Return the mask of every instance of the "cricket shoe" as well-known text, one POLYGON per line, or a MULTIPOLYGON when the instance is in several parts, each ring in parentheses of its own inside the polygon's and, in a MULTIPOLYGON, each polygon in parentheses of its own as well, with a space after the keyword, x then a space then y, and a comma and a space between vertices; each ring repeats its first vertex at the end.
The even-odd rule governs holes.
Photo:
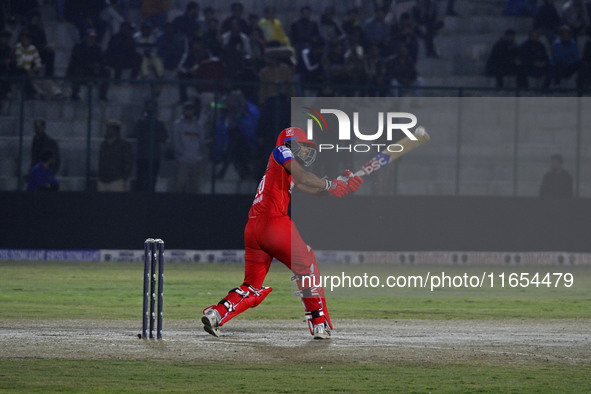
POLYGON ((214 309, 207 309, 204 313, 201 319, 204 326, 204 330, 213 336, 218 337, 220 336, 219 323, 221 319, 219 313, 214 309))
POLYGON ((331 337, 331 332, 329 328, 323 323, 322 324, 318 324, 313 326, 313 338, 316 339, 330 339, 331 337))

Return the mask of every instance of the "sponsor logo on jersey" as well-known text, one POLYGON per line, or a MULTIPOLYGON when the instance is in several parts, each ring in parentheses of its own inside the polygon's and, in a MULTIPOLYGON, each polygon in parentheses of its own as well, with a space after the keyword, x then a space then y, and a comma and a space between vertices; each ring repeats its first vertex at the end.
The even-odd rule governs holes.
POLYGON ((279 150, 284 158, 286 159, 293 158, 293 155, 290 149, 285 146, 278 146, 279 150))

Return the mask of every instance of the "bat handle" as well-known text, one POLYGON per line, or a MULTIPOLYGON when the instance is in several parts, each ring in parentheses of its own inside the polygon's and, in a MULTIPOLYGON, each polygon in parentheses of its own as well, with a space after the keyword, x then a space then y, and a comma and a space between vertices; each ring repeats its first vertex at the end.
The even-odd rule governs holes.
POLYGON ((347 183, 346 182, 353 177, 357 176, 361 176, 359 177, 366 175, 366 172, 362 169, 358 171, 347 176, 342 175, 338 177, 337 176, 337 180, 347 183))

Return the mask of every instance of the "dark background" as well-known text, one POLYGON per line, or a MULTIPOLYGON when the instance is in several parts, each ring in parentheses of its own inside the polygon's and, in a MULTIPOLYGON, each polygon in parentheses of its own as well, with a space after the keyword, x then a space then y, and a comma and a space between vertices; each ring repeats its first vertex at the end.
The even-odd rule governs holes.
MULTIPOLYGON (((292 215, 304 240, 316 249, 407 251, 552 251, 591 252, 591 199, 560 199, 493 197, 413 196, 379 197, 349 196, 339 200, 331 197, 319 198, 297 194, 292 200, 292 215)), ((40 193, 0 192, 0 206, 3 212, 0 228, 0 249, 140 249, 147 237, 164 238, 168 249, 243 249, 243 233, 252 199, 251 195, 203 195, 144 193, 82 193, 76 192, 40 193)))

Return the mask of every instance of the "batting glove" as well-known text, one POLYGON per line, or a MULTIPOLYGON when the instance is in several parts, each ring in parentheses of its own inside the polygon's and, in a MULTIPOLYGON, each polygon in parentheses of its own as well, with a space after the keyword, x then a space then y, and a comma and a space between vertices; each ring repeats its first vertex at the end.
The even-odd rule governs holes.
POLYGON ((345 170, 338 179, 346 179, 346 182, 349 189, 352 193, 357 191, 363 182, 362 178, 358 176, 354 176, 354 174, 349 170, 345 170))
POLYGON ((346 183, 337 179, 330 181, 327 179, 325 179, 326 185, 324 190, 339 198, 340 198, 349 193, 350 193, 350 189, 346 183))

